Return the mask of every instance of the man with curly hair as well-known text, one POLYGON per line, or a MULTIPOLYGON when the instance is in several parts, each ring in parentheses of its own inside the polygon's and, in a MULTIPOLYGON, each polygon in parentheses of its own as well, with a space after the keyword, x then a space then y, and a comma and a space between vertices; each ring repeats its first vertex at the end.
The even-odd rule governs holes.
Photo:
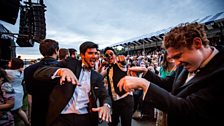
POLYGON ((120 81, 118 85, 120 89, 124 88, 124 90, 129 91, 138 88, 142 88, 144 92, 144 100, 148 101, 152 104, 157 108, 167 113, 168 113, 168 126, 186 126, 201 125, 205 126, 212 125, 219 125, 223 123, 223 117, 219 116, 220 114, 224 112, 224 103, 220 101, 224 100, 224 91, 223 93, 224 85, 223 86, 224 78, 223 79, 224 72, 224 51, 209 45, 209 41, 206 36, 206 33, 204 29, 204 25, 197 23, 186 23, 176 27, 166 34, 164 38, 163 44, 166 49, 168 54, 170 58, 174 59, 177 66, 176 73, 163 79, 159 77, 147 69, 145 68, 131 68, 128 70, 135 71, 140 71, 144 73, 143 78, 139 78, 127 76, 120 81))

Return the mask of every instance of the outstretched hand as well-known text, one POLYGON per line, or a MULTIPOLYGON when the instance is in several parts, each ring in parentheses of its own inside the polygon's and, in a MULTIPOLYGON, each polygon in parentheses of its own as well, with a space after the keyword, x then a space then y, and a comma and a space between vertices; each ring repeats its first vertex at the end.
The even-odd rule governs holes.
POLYGON ((127 69, 130 71, 137 72, 141 72, 145 73, 149 70, 145 67, 134 66, 127 69))
POLYGON ((126 76, 124 77, 119 81, 117 86, 118 86, 120 91, 122 91, 123 88, 126 92, 133 91, 134 89, 138 89, 141 88, 144 92, 148 89, 149 83, 146 79, 142 78, 134 77, 130 76, 126 76))
POLYGON ((60 84, 64 84, 65 81, 70 82, 73 84, 78 84, 78 80, 74 74, 70 69, 64 68, 60 68, 57 73, 57 75, 61 77, 60 82, 60 84))
POLYGON ((105 105, 102 106, 97 108, 92 108, 92 111, 97 112, 98 112, 98 114, 99 118, 103 120, 103 121, 110 122, 112 121, 111 117, 110 108, 105 105))
POLYGON ((144 76, 147 72, 149 70, 145 67, 134 66, 129 68, 128 69, 128 75, 133 76, 137 76, 137 73, 143 73, 144 76))

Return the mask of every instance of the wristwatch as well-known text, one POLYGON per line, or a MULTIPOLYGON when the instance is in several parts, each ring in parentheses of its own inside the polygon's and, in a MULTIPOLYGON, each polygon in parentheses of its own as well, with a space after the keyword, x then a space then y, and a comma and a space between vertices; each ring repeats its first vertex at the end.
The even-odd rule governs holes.
POLYGON ((111 106, 107 103, 105 103, 104 106, 107 106, 110 110, 111 108, 111 106))

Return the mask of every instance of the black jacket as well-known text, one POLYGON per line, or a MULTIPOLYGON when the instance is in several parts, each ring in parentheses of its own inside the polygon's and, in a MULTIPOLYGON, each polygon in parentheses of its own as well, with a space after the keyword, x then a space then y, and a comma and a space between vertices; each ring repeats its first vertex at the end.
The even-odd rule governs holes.
MULTIPOLYGON (((48 113, 47 120, 47 125, 50 125, 60 114, 67 104, 71 98, 76 87, 77 86, 70 84, 72 83, 67 83, 63 85, 61 85, 57 84, 54 88, 50 96, 48 113)), ((91 89, 89 97, 90 101, 89 105, 89 109, 90 111, 92 107, 97 107, 97 100, 98 98, 101 106, 105 103, 111 105, 111 100, 105 88, 103 83, 103 79, 102 75, 93 70, 91 70, 91 89)), ((68 68, 73 71, 73 72, 78 79, 82 68, 81 65, 81 61, 79 61, 75 59, 71 59, 69 58, 60 64, 60 67, 64 67, 68 68)), ((51 80, 51 76, 55 73, 58 68, 59 67, 43 67, 36 71, 35 75, 35 78, 42 80, 47 80, 45 81, 51 80)), ((91 112, 92 116, 92 121, 93 125, 98 125, 98 113, 94 112, 91 112)))
POLYGON ((28 66, 24 71, 24 79, 26 88, 29 95, 32 95, 32 107, 31 120, 32 126, 44 126, 46 122, 46 117, 48 109, 48 98, 55 84, 55 82, 51 81, 45 81, 37 80, 34 78, 33 77, 34 72, 39 68, 45 66, 53 65, 57 65, 58 63, 58 61, 52 58, 48 57, 46 58, 44 58, 39 62, 35 64, 28 66))
POLYGON ((148 90, 146 95, 145 100, 148 101, 155 106, 155 107, 168 113, 168 126, 192 126, 197 125, 197 126, 201 125, 202 126, 223 124, 222 118, 223 117, 219 115, 224 112, 224 101, 223 103, 224 97, 224 83, 223 85, 224 79, 224 53, 220 51, 211 61, 194 76, 191 80, 184 84, 187 77, 188 72, 182 67, 178 68, 175 75, 162 79, 157 76, 149 71, 144 77, 151 82, 152 82, 148 90))

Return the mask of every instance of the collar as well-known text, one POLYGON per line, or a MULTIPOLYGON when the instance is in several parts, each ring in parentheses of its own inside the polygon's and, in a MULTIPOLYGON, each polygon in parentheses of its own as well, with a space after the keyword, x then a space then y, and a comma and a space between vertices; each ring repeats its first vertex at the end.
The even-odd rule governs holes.
POLYGON ((45 57, 40 60, 42 61, 56 61, 56 59, 52 57, 45 57))
POLYGON ((208 58, 200 65, 200 68, 202 68, 206 66, 209 62, 219 51, 215 48, 212 46, 211 45, 212 52, 208 58))
POLYGON ((83 70, 91 71, 89 70, 92 70, 83 63, 81 65, 83 70))

